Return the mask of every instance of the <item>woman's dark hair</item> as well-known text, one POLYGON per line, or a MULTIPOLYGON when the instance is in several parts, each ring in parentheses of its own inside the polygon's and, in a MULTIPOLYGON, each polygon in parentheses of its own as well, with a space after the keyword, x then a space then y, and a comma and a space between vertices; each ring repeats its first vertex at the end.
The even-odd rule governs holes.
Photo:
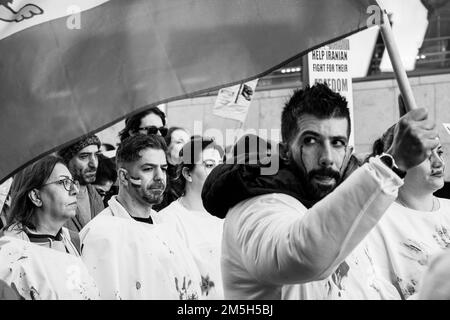
POLYGON ((193 170, 200 159, 201 159, 202 153, 205 149, 212 148, 218 151, 222 159, 224 152, 222 147, 217 144, 214 139, 197 136, 193 136, 183 147, 180 151, 180 157, 182 161, 177 167, 177 172, 175 181, 178 186, 182 191, 182 195, 184 195, 186 190, 186 180, 182 173, 183 169, 187 168, 190 173, 193 170))
POLYGON ((103 184, 108 181, 112 181, 113 183, 115 182, 117 178, 117 174, 115 161, 100 154, 98 158, 98 166, 96 174, 96 179, 94 183, 92 184, 103 184))
POLYGON ((119 137, 121 141, 123 141, 130 136, 129 132, 132 131, 136 131, 140 128, 141 120, 149 114, 153 113, 161 118, 164 127, 166 124, 166 116, 164 112, 160 110, 157 106, 154 106, 149 109, 142 112, 136 114, 130 117, 125 120, 125 127, 121 132, 120 130, 119 137))
POLYGON ((10 226, 14 223, 19 223, 26 227, 34 229, 35 227, 35 219, 34 214, 35 206, 27 194, 32 190, 41 188, 50 176, 53 171, 56 164, 60 163, 65 166, 64 160, 58 156, 50 155, 34 163, 20 171, 14 178, 11 188, 11 209, 8 222, 6 228, 10 226))

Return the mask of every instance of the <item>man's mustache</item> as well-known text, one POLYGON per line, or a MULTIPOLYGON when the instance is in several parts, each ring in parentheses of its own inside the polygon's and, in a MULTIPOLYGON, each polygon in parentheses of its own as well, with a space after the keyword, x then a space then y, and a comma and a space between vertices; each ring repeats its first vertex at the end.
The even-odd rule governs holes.
POLYGON ((334 178, 337 183, 339 181, 341 177, 339 172, 334 170, 330 168, 323 168, 321 169, 315 169, 309 172, 308 175, 308 180, 310 181, 316 176, 320 176, 325 177, 334 178))
POLYGON ((166 184, 160 183, 158 184, 154 184, 150 185, 147 189, 149 190, 156 189, 160 189, 164 190, 166 186, 164 185, 166 184))

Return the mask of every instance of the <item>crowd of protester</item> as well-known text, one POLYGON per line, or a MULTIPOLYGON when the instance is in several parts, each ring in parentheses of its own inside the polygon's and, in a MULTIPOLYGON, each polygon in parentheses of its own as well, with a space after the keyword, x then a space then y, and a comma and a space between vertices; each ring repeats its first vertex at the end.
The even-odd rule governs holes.
POLYGON ((52 154, 37 161, 16 174, 1 209, 0 220, 0 298, 159 299, 360 299, 381 300, 450 298, 447 272, 450 256, 445 250, 450 244, 450 200, 434 194, 444 187, 445 157, 435 124, 429 117, 426 109, 414 110, 403 115, 399 121, 380 135, 373 145, 373 152, 362 161, 349 145, 351 122, 347 101, 325 85, 318 84, 295 91, 283 109, 281 121, 282 140, 279 144, 254 136, 244 136, 226 153, 212 138, 190 135, 187 129, 167 126, 166 115, 156 107, 151 107, 126 119, 118 148, 101 142, 97 135, 88 135, 52 154), (28 265, 27 281, 23 281, 24 258, 7 265, 1 256, 18 250, 22 242, 35 261, 28 265), (72 274, 63 268, 73 266, 74 258, 79 266, 77 282, 70 288, 49 287, 48 283, 62 281, 72 274), (264 174, 264 168, 275 162, 279 165, 275 174, 264 174), (49 270, 48 261, 57 261, 58 269, 49 270))

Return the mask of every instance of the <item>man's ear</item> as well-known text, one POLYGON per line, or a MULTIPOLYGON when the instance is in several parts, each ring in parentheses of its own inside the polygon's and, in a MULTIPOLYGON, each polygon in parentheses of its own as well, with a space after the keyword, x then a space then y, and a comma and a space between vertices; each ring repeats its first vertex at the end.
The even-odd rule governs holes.
POLYGON ((42 201, 40 197, 39 191, 35 189, 32 190, 28 192, 28 196, 32 202, 36 207, 42 207, 42 201))
POLYGON ((340 171, 341 176, 342 178, 345 174, 354 150, 353 146, 350 146, 350 145, 346 147, 346 152, 341 166, 340 171))
POLYGON ((186 181, 192 182, 192 178, 191 173, 187 167, 183 167, 182 172, 182 174, 186 181))
POLYGON ((118 180, 120 184, 127 186, 129 182, 127 176, 128 173, 126 169, 122 168, 119 168, 118 171, 118 180))
POLYGON ((290 157, 290 148, 289 148, 287 143, 285 142, 280 142, 279 144, 279 148, 280 158, 286 161, 289 161, 290 157))

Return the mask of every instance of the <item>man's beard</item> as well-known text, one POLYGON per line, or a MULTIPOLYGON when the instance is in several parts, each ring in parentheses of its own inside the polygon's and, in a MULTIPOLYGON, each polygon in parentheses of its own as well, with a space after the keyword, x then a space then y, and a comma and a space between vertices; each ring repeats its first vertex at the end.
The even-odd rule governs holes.
POLYGON ((307 173, 305 181, 306 186, 306 190, 312 199, 318 201, 322 199, 330 193, 339 185, 341 181, 341 177, 339 172, 334 170, 330 168, 324 168, 320 169, 315 169, 307 173), (317 180, 330 179, 334 180, 334 183, 317 183, 315 177, 317 180))
POLYGON ((138 191, 139 195, 141 196, 142 200, 148 204, 153 205, 159 204, 162 202, 164 195, 165 185, 162 183, 152 183, 151 185, 145 188, 144 187, 140 187, 138 191))
POLYGON ((89 175, 84 174, 82 179, 85 185, 86 184, 91 184, 95 182, 96 178, 96 171, 89 171, 89 173, 94 173, 89 175))
POLYGON ((77 170, 74 172, 72 172, 72 173, 74 180, 77 180, 80 184, 81 185, 85 185, 94 183, 96 179, 96 170, 94 170, 90 169, 90 170, 83 171, 81 170, 77 170), (86 175, 89 173, 95 173, 93 174, 86 175))

